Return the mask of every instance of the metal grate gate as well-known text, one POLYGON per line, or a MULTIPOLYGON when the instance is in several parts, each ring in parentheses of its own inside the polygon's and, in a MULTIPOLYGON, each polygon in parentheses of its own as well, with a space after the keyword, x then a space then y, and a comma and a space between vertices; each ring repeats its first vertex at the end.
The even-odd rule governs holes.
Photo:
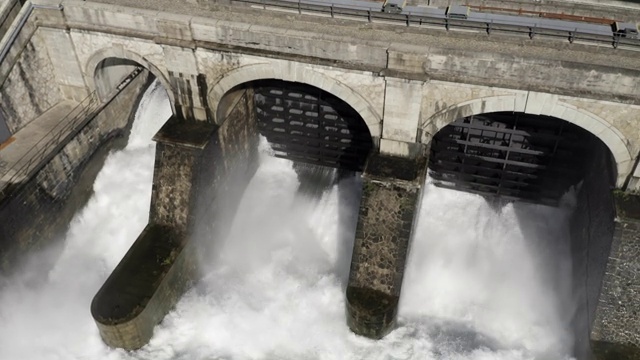
POLYGON ((257 83, 254 88, 258 126, 261 134, 267 138, 275 152, 275 156, 302 162, 355 171, 362 171, 368 154, 373 144, 368 128, 360 116, 343 101, 319 89, 301 84, 275 81, 257 83))
POLYGON ((590 134, 578 127, 565 121, 550 117, 504 112, 472 116, 460 119, 442 129, 434 138, 431 146, 430 165, 431 175, 437 185, 481 194, 498 196, 508 199, 517 199, 554 205, 568 188, 580 180, 581 160, 586 151, 587 138, 590 134))

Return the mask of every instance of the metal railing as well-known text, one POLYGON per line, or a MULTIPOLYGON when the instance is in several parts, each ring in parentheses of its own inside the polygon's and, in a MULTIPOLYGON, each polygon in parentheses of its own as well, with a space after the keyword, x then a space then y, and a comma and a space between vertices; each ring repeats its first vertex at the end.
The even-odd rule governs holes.
POLYGON ((10 31, 2 40, 8 39, 2 42, 2 47, 0 50, 0 64, 5 60, 11 48, 15 42, 18 36, 22 30, 34 8, 33 4, 28 2, 23 6, 27 7, 22 9, 19 15, 17 15, 21 17, 17 21, 17 23, 14 22, 15 26, 12 25, 12 27, 10 31))
POLYGON ((565 40, 571 43, 578 41, 592 43, 608 44, 615 48, 622 44, 634 50, 640 50, 640 39, 626 38, 613 33, 609 35, 598 35, 582 32, 578 29, 572 30, 563 30, 534 27, 526 25, 502 24, 494 21, 482 22, 461 18, 444 18, 427 13, 414 14, 410 13, 386 13, 377 8, 380 3, 372 3, 372 8, 368 10, 348 8, 345 4, 334 4, 329 1, 325 4, 313 4, 299 1, 277 0, 230 0, 233 2, 261 8, 266 10, 270 9, 284 11, 331 17, 349 18, 362 21, 390 23, 405 26, 426 26, 439 27, 446 30, 457 29, 474 30, 488 34, 501 33, 515 35, 524 35, 530 38, 538 36, 544 36, 565 40))
POLYGON ((117 95, 136 77, 142 72, 143 68, 139 66, 120 83, 108 97, 106 101, 102 102, 97 91, 93 91, 79 103, 44 136, 11 167, 4 172, 5 176, 8 174, 13 173, 7 180, 0 178, 0 199, 4 199, 10 192, 12 185, 23 183, 25 179, 29 178, 31 174, 36 172, 41 168, 63 148, 68 143, 67 139, 73 138, 83 127, 97 115, 98 111, 105 106, 117 95))

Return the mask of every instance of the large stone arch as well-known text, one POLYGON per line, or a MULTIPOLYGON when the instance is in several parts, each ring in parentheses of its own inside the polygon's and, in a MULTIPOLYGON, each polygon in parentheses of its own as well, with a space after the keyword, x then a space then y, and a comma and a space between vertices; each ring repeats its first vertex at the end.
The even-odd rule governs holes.
POLYGON ((622 188, 633 167, 633 158, 628 139, 610 123, 596 115, 561 101, 557 95, 529 92, 519 94, 495 96, 475 99, 456 104, 436 113, 421 123, 422 135, 421 142, 428 143, 435 134, 441 129, 459 118, 491 112, 513 111, 536 115, 544 115, 558 118, 579 126, 599 138, 608 148, 615 159, 617 175, 616 186, 622 188))
POLYGON ((107 47, 98 50, 91 55, 84 67, 84 71, 85 83, 89 85, 89 90, 92 92, 97 89, 97 85, 95 82, 95 72, 100 62, 108 58, 119 58, 133 61, 141 65, 151 72, 162 84, 167 91, 171 103, 171 107, 175 110, 175 100, 172 87, 164 73, 156 66, 142 56, 136 53, 121 47, 107 47))
POLYGON ((296 63, 281 63, 264 63, 239 67, 229 72, 215 82, 208 96, 209 103, 214 111, 226 93, 233 88, 241 84, 257 80, 275 79, 306 84, 319 88, 337 97, 352 107, 364 120, 373 138, 379 139, 381 135, 381 117, 363 97, 344 83, 310 68, 304 64, 296 63))

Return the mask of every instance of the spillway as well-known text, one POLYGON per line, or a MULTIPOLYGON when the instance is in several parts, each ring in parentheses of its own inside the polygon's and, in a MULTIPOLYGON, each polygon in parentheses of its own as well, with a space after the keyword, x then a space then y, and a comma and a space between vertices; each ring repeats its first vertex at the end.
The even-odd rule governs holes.
MULTIPOLYGON (((224 239, 211 239, 217 250, 204 260, 204 276, 157 328, 149 345, 132 353, 107 348, 102 342, 89 311, 91 299, 147 222, 154 154, 150 137, 171 112, 165 92, 156 85, 148 90, 139 108, 127 148, 110 154, 93 187, 95 193, 87 205, 77 213, 64 240, 64 248, 52 267, 39 276, 28 270, 1 281, 0 302, 0 359, 68 359, 176 359, 439 359, 480 360, 569 359, 573 343, 569 323, 573 312, 570 297, 571 267, 568 250, 568 218, 572 206, 570 197, 558 208, 527 204, 489 204, 480 196, 426 185, 399 306, 399 327, 382 340, 374 341, 356 336, 346 327, 344 291, 348 274, 361 184, 357 177, 344 179, 315 198, 295 195, 299 184, 291 161, 270 157, 267 144, 262 144, 261 163, 242 200, 229 235, 224 239)), ((48 253, 40 253, 29 258, 30 268, 36 269, 48 253)))

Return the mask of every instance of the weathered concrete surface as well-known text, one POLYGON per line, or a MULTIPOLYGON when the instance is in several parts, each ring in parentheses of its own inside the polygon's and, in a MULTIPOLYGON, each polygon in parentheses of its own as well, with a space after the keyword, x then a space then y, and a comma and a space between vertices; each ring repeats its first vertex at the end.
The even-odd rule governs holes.
POLYGON ((347 324, 354 333, 374 339, 382 338, 394 328, 397 315, 397 310, 409 245, 423 185, 426 168, 425 159, 412 160, 372 155, 362 176, 363 182, 363 190, 357 226, 348 285, 346 292, 347 304, 347 324))
POLYGON ((0 72, 0 105, 10 131, 14 133, 36 118, 62 99, 59 88, 55 82, 55 75, 43 39, 36 33, 26 43, 17 60, 5 78, 0 72))
MULTIPOLYGON (((184 3, 114 0, 87 2, 67 0, 63 11, 38 9, 37 25, 49 32, 48 38, 59 40, 74 53, 79 66, 59 66, 58 82, 65 96, 82 86, 77 69, 81 70, 88 91, 96 87, 95 68, 107 56, 139 62, 160 78, 169 90, 176 113, 184 117, 216 122, 215 109, 224 95, 238 85, 258 79, 279 79, 309 84, 337 96, 360 113, 382 154, 412 157, 418 143, 428 143, 435 131, 460 116, 489 111, 519 111, 558 117, 585 128, 604 140, 616 158, 619 187, 623 186, 629 174, 634 172, 633 161, 640 148, 640 94, 640 59, 634 51, 545 40, 455 32, 289 14, 233 6, 209 5, 202 7, 193 2, 184 3), (52 35, 67 26, 70 30, 62 35, 52 35), (409 98, 412 106, 402 106, 409 98)), ((52 59, 60 57, 56 49, 49 48, 52 59)), ((49 0, 36 0, 43 3, 58 4, 49 0)))
POLYGON ((602 288, 595 313, 594 323, 591 333, 591 342, 594 354, 597 360, 635 360, 640 359, 640 303, 638 299, 640 295, 640 195, 615 192, 616 215, 617 215, 611 251, 602 283, 602 288))
MULTIPOLYGON (((55 44, 55 46, 48 46, 47 51, 52 64, 57 84, 63 97, 69 99, 80 101, 86 97, 90 92, 87 86, 76 55, 75 45, 73 43, 69 31, 63 31, 59 29, 53 29, 40 27, 37 32, 44 40, 46 44, 55 44)), ((100 94, 104 100, 109 91, 104 91, 100 94)), ((111 85, 117 85, 122 78, 112 81, 111 85)), ((124 70, 129 72, 121 75, 125 76, 133 70, 129 67, 124 70)), ((95 71, 91 76, 96 77, 95 71)), ((113 86, 109 88, 112 90, 113 86)))
POLYGON ((102 338, 107 345, 130 350, 140 348, 150 340, 154 328, 177 302, 184 292, 197 277, 198 254, 201 250, 200 245, 214 234, 224 233, 218 228, 224 228, 230 223, 218 217, 219 213, 234 214, 233 206, 228 207, 230 201, 238 202, 240 198, 228 199, 229 188, 234 186, 236 194, 240 194, 251 178, 256 166, 258 135, 255 121, 246 92, 232 102, 233 107, 228 113, 227 120, 220 126, 198 121, 184 122, 174 116, 167 122, 155 137, 157 144, 151 207, 149 224, 96 295, 92 303, 92 314, 98 326, 102 338), (233 177, 237 171, 241 177, 233 177))

